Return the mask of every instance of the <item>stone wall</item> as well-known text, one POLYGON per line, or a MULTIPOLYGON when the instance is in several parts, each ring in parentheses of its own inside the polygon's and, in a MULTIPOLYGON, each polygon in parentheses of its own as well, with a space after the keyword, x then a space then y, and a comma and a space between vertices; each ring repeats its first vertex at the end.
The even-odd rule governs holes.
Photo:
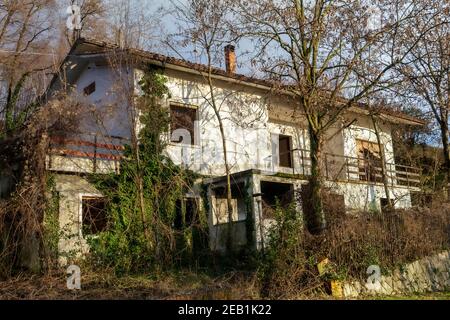
POLYGON ((450 251, 446 251, 441 253, 421 259, 396 270, 387 276, 380 276, 379 285, 373 288, 366 283, 362 283, 358 281, 350 282, 346 282, 342 284, 342 295, 345 297, 356 297, 360 295, 389 295, 415 293, 438 291, 442 291, 450 289, 450 251))

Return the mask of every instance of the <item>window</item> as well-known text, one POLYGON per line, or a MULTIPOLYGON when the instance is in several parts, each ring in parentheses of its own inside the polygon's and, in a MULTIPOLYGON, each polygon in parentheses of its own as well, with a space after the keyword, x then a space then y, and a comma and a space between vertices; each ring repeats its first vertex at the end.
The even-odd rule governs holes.
POLYGON ((171 142, 189 144, 193 145, 195 140, 194 137, 195 131, 194 127, 197 116, 197 109, 189 107, 170 105, 171 123, 171 142), (184 129, 188 131, 190 135, 190 141, 183 141, 183 136, 181 135, 173 134, 176 129, 184 129))
POLYGON ((291 149, 292 143, 291 139, 292 140, 290 136, 283 135, 279 135, 279 141, 278 139, 279 147, 279 166, 283 167, 292 168, 292 147, 291 149))
MULTIPOLYGON (((232 184, 232 222, 239 222, 247 220, 247 205, 244 197, 244 193, 246 189, 243 183, 232 184)), ((213 222, 214 225, 218 224, 227 223, 229 222, 228 215, 227 206, 226 187, 218 187, 214 189, 215 197, 212 208, 213 222)))
POLYGON ((92 235, 106 230, 107 225, 106 206, 105 199, 97 197, 82 197, 82 229, 84 235, 92 235))
POLYGON ((83 89, 84 95, 88 96, 92 94, 94 91, 95 93, 96 88, 96 84, 97 83, 93 82, 87 86, 83 89))
MULTIPOLYGON (((228 218, 227 203, 227 198, 217 197, 215 200, 215 204, 213 212, 213 225, 226 223, 230 220, 228 218)), ((232 217, 232 221, 236 221, 238 220, 238 216, 237 199, 232 199, 232 211, 233 209, 232 217)))
POLYGON ((357 140, 358 160, 359 176, 360 180, 367 181, 378 182, 382 182, 381 169, 381 151, 380 147, 378 143, 362 140, 357 140))

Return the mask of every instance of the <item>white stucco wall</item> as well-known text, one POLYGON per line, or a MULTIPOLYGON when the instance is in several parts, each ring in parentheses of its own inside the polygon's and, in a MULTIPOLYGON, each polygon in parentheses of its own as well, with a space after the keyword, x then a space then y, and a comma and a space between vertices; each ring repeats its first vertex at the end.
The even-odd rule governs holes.
MULTIPOLYGON (((383 185, 379 183, 376 184, 372 183, 368 184, 363 182, 359 183, 354 182, 350 183, 346 182, 332 182, 328 181, 326 184, 330 189, 333 192, 344 195, 345 205, 347 210, 368 211, 377 210, 378 212, 381 208, 380 201, 381 198, 386 198, 385 190, 383 185)), ((389 187, 390 197, 396 208, 406 208, 411 206, 410 191, 404 187, 389 187)))
POLYGON ((64 265, 70 263, 80 257, 89 250, 87 242, 82 233, 82 196, 97 197, 102 197, 102 194, 87 181, 80 177, 72 175, 64 175, 55 175, 55 189, 59 194, 59 229, 61 234, 58 245, 59 257, 60 264, 64 265))
MULTIPOLYGON (((267 126, 268 117, 264 102, 264 97, 255 93, 238 91, 222 82, 214 91, 215 98, 223 125, 226 139, 227 157, 233 173, 253 168, 264 170, 270 168, 270 157, 271 153, 270 136, 267 126)), ((167 153, 174 159, 176 163, 181 163, 182 156, 189 155, 189 168, 207 175, 225 175, 223 147, 218 119, 210 102, 209 88, 194 76, 185 77, 181 79, 175 74, 168 74, 168 86, 172 96, 167 102, 168 106, 171 102, 188 104, 197 107, 198 121, 198 129, 197 143, 195 146, 171 143, 167 149, 167 153)))
MULTIPOLYGON (((264 92, 239 85, 233 85, 217 81, 214 93, 224 125, 228 158, 233 173, 253 169, 263 170, 264 174, 252 176, 251 193, 256 194, 260 192, 260 180, 269 177, 287 182, 286 178, 271 176, 275 172, 302 174, 308 174, 308 170, 302 171, 300 151, 294 151, 294 169, 277 167, 272 173, 272 136, 278 134, 292 136, 292 149, 309 149, 309 140, 305 122, 290 119, 288 105, 268 100, 264 92), (276 114, 282 109, 285 115, 277 118, 276 114)), ((217 118, 209 102, 209 89, 200 77, 179 72, 167 71, 168 84, 170 96, 165 103, 168 108, 171 102, 189 105, 198 108, 198 134, 195 145, 170 143, 166 151, 176 164, 186 164, 188 168, 205 175, 218 176, 225 176, 223 149, 217 118)), ((97 91, 83 98, 93 106, 92 110, 86 114, 79 129, 105 136, 119 136, 130 139, 130 119, 126 96, 127 88, 119 81, 129 76, 123 69, 120 76, 109 68, 90 63, 80 74, 75 83, 76 90, 81 97, 84 88, 95 80, 97 91)), ((86 246, 79 232, 79 213, 82 193, 98 194, 86 181, 73 181, 68 178, 61 178, 58 186, 61 196, 61 228, 68 229, 69 239, 60 241, 60 250, 65 251, 75 247, 81 241, 81 248, 86 246)), ((357 157, 356 139, 378 142, 368 116, 354 114, 356 122, 341 131, 340 122, 330 130, 324 149, 325 153, 357 157)), ((332 191, 344 195, 346 209, 379 209, 380 198, 385 198, 384 189, 381 184, 339 182, 326 182, 332 191)), ((389 125, 381 124, 381 138, 387 162, 394 163, 393 145, 389 125)), ((410 207, 410 197, 408 188, 396 187, 391 189, 391 197, 395 202, 397 207, 410 207)), ((255 231, 256 245, 260 247, 263 241, 265 224, 255 215, 255 231)), ((218 246, 217 241, 220 237, 220 227, 211 226, 211 246, 218 246)), ((52 164, 60 171, 64 171, 64 165, 73 166, 73 159, 65 164, 62 158, 52 164)), ((132 79, 137 92, 137 82, 142 75, 142 71, 134 70, 132 79)), ((244 224, 239 224, 237 232, 242 242, 247 239, 241 234, 245 228, 244 224)), ((327 169, 334 170, 344 163, 343 158, 337 158, 333 166, 327 169)), ((297 179, 293 184, 298 191, 306 181, 297 179)), ((256 215, 258 206, 257 199, 253 199, 252 210, 256 215)), ((87 168, 92 166, 88 159, 78 166, 87 168)), ((100 169, 104 171, 113 170, 105 165, 100 169)), ((310 165, 310 160, 305 160, 306 165, 310 165)), ((211 204, 214 195, 209 195, 211 204)), ((78 173, 84 170, 71 170, 78 173)), ((305 152, 304 157, 310 156, 305 152)))
MULTIPOLYGON (((309 149, 309 140, 305 124, 298 120, 289 120, 288 114, 275 120, 277 112, 289 114, 289 106, 278 101, 269 101, 262 91, 241 86, 235 86, 216 80, 214 94, 224 126, 228 160, 233 173, 250 169, 290 173, 309 173, 301 169, 301 158, 309 157, 308 152, 293 151, 294 169, 278 167, 273 168, 272 145, 272 134, 282 134, 292 136, 292 149, 309 149)), ((173 102, 180 104, 187 104, 198 109, 198 117, 196 143, 192 145, 180 143, 170 143, 166 151, 176 164, 185 163, 188 168, 206 175, 220 176, 225 174, 223 150, 218 121, 210 102, 209 88, 205 83, 204 79, 198 76, 169 70, 166 74, 171 97, 166 100, 167 107, 173 102)), ((76 89, 81 93, 84 87, 95 81, 97 88, 93 94, 85 98, 98 108, 87 116, 81 127, 90 132, 100 132, 109 135, 130 138, 130 119, 124 98, 120 92, 124 89, 117 84, 118 74, 103 66, 97 66, 91 62, 76 81, 76 89)), ((357 157, 356 139, 378 142, 369 117, 361 115, 352 115, 357 121, 347 128, 341 130, 339 122, 329 130, 324 149, 325 153, 357 157)), ((389 125, 381 124, 381 137, 387 162, 393 163, 394 159, 392 142, 389 125)), ((331 172, 344 164, 344 158, 334 157, 331 172)), ((143 73, 139 70, 134 71, 134 84, 137 90, 138 82, 143 73)), ((306 165, 310 164, 309 160, 304 160, 306 165)), ((124 78, 125 71, 119 76, 124 78)))
MULTIPOLYGON (((350 156, 357 157, 356 139, 364 140, 372 142, 377 143, 377 138, 372 124, 369 119, 363 116, 359 116, 356 123, 347 128, 343 130, 344 142, 344 150, 345 154, 350 156)), ((389 125, 385 124, 378 124, 380 132, 380 139, 383 146, 386 159, 386 162, 390 163, 394 163, 394 153, 391 134, 391 129, 389 125)))
POLYGON ((89 109, 80 122, 80 131, 92 133, 99 133, 99 136, 110 136, 129 137, 131 125, 127 107, 127 97, 128 89, 126 81, 128 74, 124 68, 118 71, 113 71, 110 67, 102 65, 98 66, 94 63, 89 63, 84 69, 74 84, 75 90, 79 97, 95 107, 89 109), (83 89, 94 81, 96 84, 96 90, 88 96, 83 96, 83 89))

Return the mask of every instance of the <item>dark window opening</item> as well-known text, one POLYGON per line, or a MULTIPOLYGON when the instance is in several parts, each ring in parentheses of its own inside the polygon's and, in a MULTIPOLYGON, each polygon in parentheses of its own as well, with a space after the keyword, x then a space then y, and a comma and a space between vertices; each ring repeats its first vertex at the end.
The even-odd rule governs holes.
MULTIPOLYGON (((340 221, 345 217, 346 212, 345 199, 344 195, 338 194, 327 188, 324 188, 321 193, 322 204, 326 222, 331 225, 340 221)), ((303 213, 303 217, 308 230, 313 234, 316 234, 322 230, 322 226, 320 224, 315 213, 312 192, 311 183, 301 185, 301 196, 299 199, 301 202, 303 213)))
POLYGON ((190 226, 198 222, 197 219, 197 204, 196 199, 191 198, 187 198, 185 203, 186 209, 185 217, 185 221, 186 225, 190 226))
POLYGON ((84 95, 88 96, 92 94, 94 91, 95 93, 96 88, 96 84, 97 83, 93 82, 87 86, 83 89, 84 95))
POLYGON ((279 135, 279 166, 283 167, 292 168, 292 140, 290 136, 283 135, 279 135))
POLYGON ((175 208, 176 212, 174 222, 174 229, 177 230, 182 230, 183 226, 183 207, 182 200, 177 200, 175 204, 175 208))
POLYGON ((380 202, 381 210, 382 213, 386 213, 388 211, 389 207, 388 199, 386 198, 380 198, 380 202))
POLYGON ((197 110, 193 108, 176 106, 172 105, 170 106, 171 122, 171 142, 178 143, 182 143, 189 144, 193 145, 195 140, 194 137, 195 132, 194 129, 195 120, 197 119, 197 110), (190 135, 191 141, 184 141, 182 136, 178 137, 174 136, 173 132, 178 129, 184 129, 188 131, 190 135))
POLYGON ((274 218, 275 211, 277 207, 277 204, 280 208, 287 209, 291 205, 294 199, 294 190, 292 184, 284 183, 280 183, 261 181, 262 205, 262 218, 265 219, 270 218, 274 218))
POLYGON ((92 235, 106 230, 107 224, 106 203, 104 198, 90 197, 82 197, 82 219, 83 235, 92 235))
POLYGON ((323 208, 325 215, 326 221, 330 223, 330 224, 336 222, 340 221, 341 219, 345 217, 346 210, 345 205, 345 199, 344 195, 335 193, 329 190, 324 190, 322 197, 323 204, 323 208))

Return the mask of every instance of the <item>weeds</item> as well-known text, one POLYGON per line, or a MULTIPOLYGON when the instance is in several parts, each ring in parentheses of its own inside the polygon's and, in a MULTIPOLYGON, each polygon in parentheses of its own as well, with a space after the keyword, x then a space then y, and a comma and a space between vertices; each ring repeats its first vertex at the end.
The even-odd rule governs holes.
POLYGON ((361 213, 357 215, 344 214, 340 216, 328 217, 333 221, 321 235, 312 235, 304 228, 298 215, 292 208, 287 210, 276 209, 276 221, 269 232, 270 240, 260 263, 259 271, 263 297, 276 298, 298 297, 299 293, 327 291, 330 280, 367 279, 366 270, 371 265, 380 265, 383 274, 401 265, 450 248, 450 206, 444 205, 433 210, 417 208, 384 213, 361 213), (325 258, 330 260, 324 273, 319 275, 317 264, 325 258))

